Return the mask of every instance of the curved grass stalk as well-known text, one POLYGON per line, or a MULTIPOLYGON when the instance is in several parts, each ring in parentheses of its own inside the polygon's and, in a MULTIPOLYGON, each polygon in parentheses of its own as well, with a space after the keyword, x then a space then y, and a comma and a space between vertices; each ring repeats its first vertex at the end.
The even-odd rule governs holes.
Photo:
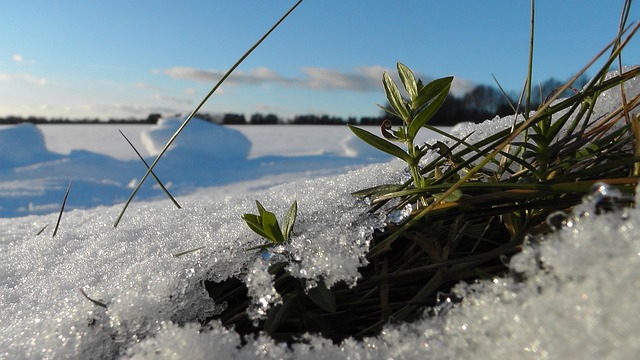
POLYGON ((188 116, 168 141, 161 151, 149 167, 145 174, 135 187, 116 220, 113 227, 117 227, 133 198, 158 162, 164 155, 168 149, 194 116, 208 100, 213 94, 226 80, 231 74, 286 18, 290 14, 301 4, 303 0, 298 0, 265 34, 241 56, 212 88, 209 92, 198 105, 188 116))

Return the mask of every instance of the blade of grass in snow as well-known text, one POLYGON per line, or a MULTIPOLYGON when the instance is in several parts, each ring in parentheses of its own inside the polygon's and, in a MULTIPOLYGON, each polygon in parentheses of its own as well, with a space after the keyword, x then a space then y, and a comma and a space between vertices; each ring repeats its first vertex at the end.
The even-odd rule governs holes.
POLYGON ((36 234, 36 236, 37 236, 41 235, 48 226, 50 224, 47 224, 43 226, 36 234))
POLYGON ((526 83, 525 109, 524 114, 525 118, 528 118, 530 110, 531 102, 531 96, 532 76, 533 64, 534 42, 535 15, 535 1, 531 0, 530 5, 531 10, 530 21, 530 36, 528 66, 528 73, 526 83))
POLYGON ((106 309, 107 307, 107 305, 97 300, 95 300, 89 297, 81 287, 79 290, 82 295, 88 300, 97 305, 106 309))
POLYGON ((155 166, 189 122, 214 93, 231 74, 271 33, 287 18, 303 0, 298 0, 265 34, 239 58, 214 86, 198 105, 188 116, 182 124, 172 136, 150 166, 145 174, 135 187, 116 220, 113 226, 117 227, 128 206, 139 189, 151 172, 155 166))
POLYGON ((55 237, 59 228, 59 226, 62 216, 66 203, 70 190, 72 184, 72 180, 70 182, 65 193, 61 207, 57 220, 52 236, 53 237, 55 237))
POLYGON ((177 253, 171 255, 174 257, 179 257, 190 253, 195 252, 197 251, 205 248, 205 246, 203 246, 196 248, 192 249, 177 253))
MULTIPOLYGON (((177 208, 182 208, 179 204, 175 199, 169 192, 160 180, 155 174, 153 171, 149 170, 151 175, 152 175, 158 184, 169 198, 174 204, 177 208)), ((125 135, 121 130, 118 130, 120 133, 129 144, 140 159, 147 168, 147 169, 151 169, 150 168, 148 164, 144 159, 142 156, 132 143, 125 135)))
MULTIPOLYGON (((445 192, 438 195, 437 199, 397 230, 371 249, 367 257, 371 259, 383 253, 389 248, 390 244, 398 238, 406 231, 411 228, 434 208, 441 203, 440 199, 445 199, 451 195, 496 157, 507 146, 521 133, 540 120, 549 115, 549 110, 558 109, 557 105, 552 106, 552 103, 566 90, 599 59, 621 38, 622 34, 620 34, 612 41, 593 58, 564 85, 556 92, 544 103, 540 106, 535 114, 527 119, 514 131, 504 138, 496 148, 487 156, 471 169, 445 192)), ((627 37, 615 50, 611 55, 608 60, 599 71, 595 79, 602 78, 611 64, 634 35, 640 27, 638 23, 631 31, 627 37)), ((596 82, 592 81, 587 87, 592 88, 596 86, 596 82)))

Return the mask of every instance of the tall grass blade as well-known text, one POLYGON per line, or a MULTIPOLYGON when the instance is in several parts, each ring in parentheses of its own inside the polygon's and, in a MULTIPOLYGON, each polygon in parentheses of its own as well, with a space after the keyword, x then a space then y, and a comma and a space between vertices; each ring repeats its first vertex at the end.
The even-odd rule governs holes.
POLYGON ((52 238, 56 236, 62 216, 66 203, 72 184, 72 179, 69 183, 69 184, 65 193, 61 207, 56 223, 52 236, 52 238))
POLYGON ((530 3, 531 10, 530 11, 530 33, 529 54, 527 71, 528 71, 526 82, 525 99, 525 106, 524 117, 528 118, 531 107, 531 96, 532 78, 533 64, 534 42, 535 18, 535 1, 531 0, 530 3))
MULTIPOLYGON (((163 182, 157 177, 153 171, 150 171, 150 173, 164 192, 174 204, 176 207, 180 209, 181 207, 179 204, 166 188, 163 184, 163 182)), ((150 168, 148 164, 136 148, 132 143, 125 135, 121 130, 118 130, 120 133, 129 144, 142 162, 146 167, 148 169, 150 168)))
POLYGON ((158 162, 166 152, 178 136, 183 130, 194 116, 213 94, 246 58, 272 33, 285 19, 290 14, 301 4, 303 0, 298 0, 265 34, 239 58, 214 86, 193 111, 189 114, 185 120, 168 141, 162 150, 150 166, 145 174, 135 187, 116 220, 113 226, 117 227, 130 203, 135 195, 158 162))

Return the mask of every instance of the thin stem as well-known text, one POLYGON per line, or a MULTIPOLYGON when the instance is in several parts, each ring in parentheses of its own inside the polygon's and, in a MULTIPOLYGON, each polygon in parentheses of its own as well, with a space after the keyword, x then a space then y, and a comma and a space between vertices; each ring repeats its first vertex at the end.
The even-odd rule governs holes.
POLYGON ((534 47, 534 35, 535 13, 535 0, 531 0, 530 21, 530 44, 529 48, 528 71, 526 85, 525 108, 524 115, 525 119, 528 118, 528 115, 531 109, 531 98, 532 76, 533 61, 534 47))

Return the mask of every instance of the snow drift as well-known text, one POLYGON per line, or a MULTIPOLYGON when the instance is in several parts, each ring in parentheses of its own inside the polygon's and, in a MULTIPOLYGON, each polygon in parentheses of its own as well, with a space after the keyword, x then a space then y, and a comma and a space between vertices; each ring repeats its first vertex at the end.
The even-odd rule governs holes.
MULTIPOLYGON (((101 205, 112 205, 127 200, 132 188, 147 169, 139 159, 121 160, 92 151, 75 149, 66 154, 52 152, 47 147, 41 129, 31 124, 0 127, 0 217, 13 217, 34 214, 45 214, 58 211, 65 190, 70 181, 74 182, 67 207, 71 209, 88 208, 101 205)), ((389 157, 381 153, 360 157, 363 151, 343 145, 341 153, 296 154, 293 148, 290 153, 249 157, 252 147, 251 141, 240 131, 194 118, 158 164, 154 171, 174 195, 185 195, 204 187, 219 187, 239 182, 258 181, 253 187, 266 187, 300 178, 340 173, 352 168, 375 162, 387 161, 389 157)), ((158 154, 181 123, 181 119, 162 119, 156 125, 140 133, 140 140, 144 148, 138 149, 143 153, 158 154)), ((151 178, 138 193, 136 199, 159 199, 165 196, 151 178)), ((272 126, 283 133, 278 137, 265 139, 262 141, 310 144, 314 138, 287 139, 284 127, 272 126)), ((111 146, 129 147, 124 140, 115 137, 122 142, 111 146)), ((60 125, 68 132, 72 125, 60 125)), ((150 164, 155 158, 147 156, 146 161, 150 164)), ((102 130, 109 125, 95 125, 102 130)), ((117 134, 115 126, 112 131, 117 134)), ((348 135, 347 139, 355 137, 348 135)))

